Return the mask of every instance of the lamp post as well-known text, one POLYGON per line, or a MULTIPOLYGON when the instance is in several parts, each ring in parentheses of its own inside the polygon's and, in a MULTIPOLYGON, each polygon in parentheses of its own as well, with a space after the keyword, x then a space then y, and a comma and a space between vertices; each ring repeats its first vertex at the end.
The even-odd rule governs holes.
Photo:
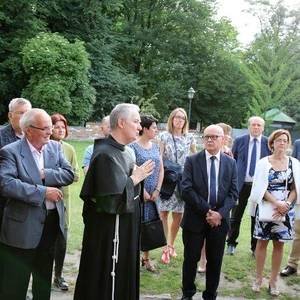
POLYGON ((191 87, 188 91, 189 106, 188 117, 188 121, 190 127, 191 108, 192 100, 194 96, 195 92, 195 90, 191 87))

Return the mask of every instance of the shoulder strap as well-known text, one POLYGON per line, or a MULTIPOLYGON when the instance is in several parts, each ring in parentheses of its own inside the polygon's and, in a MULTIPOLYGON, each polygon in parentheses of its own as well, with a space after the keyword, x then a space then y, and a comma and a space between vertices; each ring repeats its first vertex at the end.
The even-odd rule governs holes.
POLYGON ((177 145, 174 137, 172 133, 172 136, 175 148, 175 151, 176 163, 178 163, 177 158, 177 145))

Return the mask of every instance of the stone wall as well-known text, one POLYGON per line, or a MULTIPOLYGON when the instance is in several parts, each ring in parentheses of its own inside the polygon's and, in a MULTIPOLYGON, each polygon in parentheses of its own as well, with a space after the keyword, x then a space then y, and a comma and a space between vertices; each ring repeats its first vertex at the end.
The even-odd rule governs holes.
POLYGON ((67 139, 69 140, 78 141, 95 141, 93 140, 100 137, 99 132, 100 123, 86 123, 86 127, 78 126, 70 126, 68 127, 69 131, 69 135, 67 139))

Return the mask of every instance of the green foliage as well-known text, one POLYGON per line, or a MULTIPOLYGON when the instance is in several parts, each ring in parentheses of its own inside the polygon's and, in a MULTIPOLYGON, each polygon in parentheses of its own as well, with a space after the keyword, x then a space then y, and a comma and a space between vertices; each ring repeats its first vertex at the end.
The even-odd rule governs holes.
POLYGON ((157 95, 155 94, 150 98, 146 100, 145 98, 141 98, 136 96, 132 98, 132 103, 133 103, 139 106, 140 110, 140 114, 148 114, 152 115, 158 119, 161 117, 159 113, 155 108, 153 101, 154 101, 157 99, 157 95))
POLYGON ((6 0, 1 0, 0 7, 0 100, 0 124, 7 120, 7 107, 10 100, 16 97, 20 97, 23 87, 28 81, 28 76, 26 75, 22 66, 22 58, 21 51, 27 39, 35 36, 40 31, 45 29, 43 21, 36 17, 35 11, 33 8, 37 0, 20 0, 16 1, 6 0))
MULTIPOLYGON (((215 21, 215 12, 214 1, 143 1, 125 1, 117 20, 119 26, 115 28, 119 34, 128 38, 129 42, 121 46, 125 51, 119 53, 117 59, 128 69, 137 74, 143 87, 143 97, 147 99, 153 95, 158 95, 154 103, 156 110, 160 112, 161 120, 165 120, 169 114, 171 110, 179 106, 188 109, 187 89, 191 86, 196 90, 191 117, 193 121, 202 121, 207 124, 213 121, 219 121, 220 113, 223 120, 232 120, 229 108, 224 110, 227 106, 221 105, 223 111, 215 115, 211 114, 220 108, 219 102, 224 103, 226 98, 232 103, 232 94, 239 96, 239 90, 246 91, 247 85, 243 79, 239 81, 242 86, 235 86, 228 81, 223 80, 224 71, 215 73, 213 71, 223 69, 221 56, 226 56, 237 47, 236 32, 227 20, 215 21), (220 94, 220 82, 225 83, 220 94), (206 79, 208 75, 214 79, 210 82, 206 79), (228 83, 232 86, 227 89, 228 83)), ((232 63, 231 69, 237 77, 242 75, 233 60, 227 60, 227 66, 232 63)), ((234 99, 238 102, 235 107, 242 107, 246 105, 240 105, 247 93, 242 96, 234 99)), ((238 119, 235 123, 240 124, 238 119)))
POLYGON ((77 40, 73 43, 69 43, 65 38, 55 33, 41 33, 34 38, 29 40, 23 49, 23 65, 26 72, 30 77, 29 84, 22 94, 25 97, 31 100, 33 106, 43 108, 50 114, 58 112, 67 116, 70 124, 78 124, 86 119, 90 116, 92 106, 95 101, 95 94, 93 89, 89 85, 88 70, 90 63, 83 42, 77 40))
POLYGON ((121 102, 129 102, 132 97, 141 94, 141 88, 139 87, 137 77, 129 72, 114 59, 116 51, 122 51, 123 43, 124 39, 116 34, 112 32, 112 20, 118 12, 121 5, 122 1, 118 0, 101 1, 95 0, 66 0, 62 1, 56 0, 45 0, 39 3, 39 14, 41 18, 47 22, 47 27, 53 32, 58 32, 69 40, 74 41, 77 39, 84 41, 91 62, 90 77, 90 81, 96 92, 96 101, 90 119, 95 121, 100 120, 111 111, 114 106, 121 102))
MULTIPOLYGON (((275 107, 284 109, 286 106, 290 116, 294 118, 299 118, 300 111, 299 106, 294 104, 299 103, 299 92, 300 94, 299 81, 300 68, 299 61, 299 50, 300 38, 297 30, 299 14, 295 12, 289 12, 279 1, 275 6, 267 2, 258 0, 256 1, 250 1, 254 7, 250 11, 261 20, 262 29, 261 34, 257 35, 255 42, 253 43, 246 54, 246 63, 243 69, 253 88, 254 92, 252 101, 249 105, 249 111, 247 117, 251 115, 257 115, 264 118, 267 111, 275 107)), ((266 119, 267 125, 272 121, 266 119)))

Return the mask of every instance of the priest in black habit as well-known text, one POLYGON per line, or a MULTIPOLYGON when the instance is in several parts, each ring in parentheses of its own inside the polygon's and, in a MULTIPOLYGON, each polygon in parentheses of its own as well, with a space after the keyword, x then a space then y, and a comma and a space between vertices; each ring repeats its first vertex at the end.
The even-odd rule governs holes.
POLYGON ((148 161, 138 168, 135 164, 135 160, 124 145, 132 142, 136 139, 141 128, 139 110, 138 106, 126 103, 115 106, 110 115, 110 123, 111 133, 109 137, 96 140, 90 166, 83 185, 80 196, 84 200, 83 217, 85 225, 79 271, 75 289, 74 300, 135 300, 139 299, 139 268, 140 204, 139 200, 140 188, 140 182, 153 173, 154 162, 148 161))

